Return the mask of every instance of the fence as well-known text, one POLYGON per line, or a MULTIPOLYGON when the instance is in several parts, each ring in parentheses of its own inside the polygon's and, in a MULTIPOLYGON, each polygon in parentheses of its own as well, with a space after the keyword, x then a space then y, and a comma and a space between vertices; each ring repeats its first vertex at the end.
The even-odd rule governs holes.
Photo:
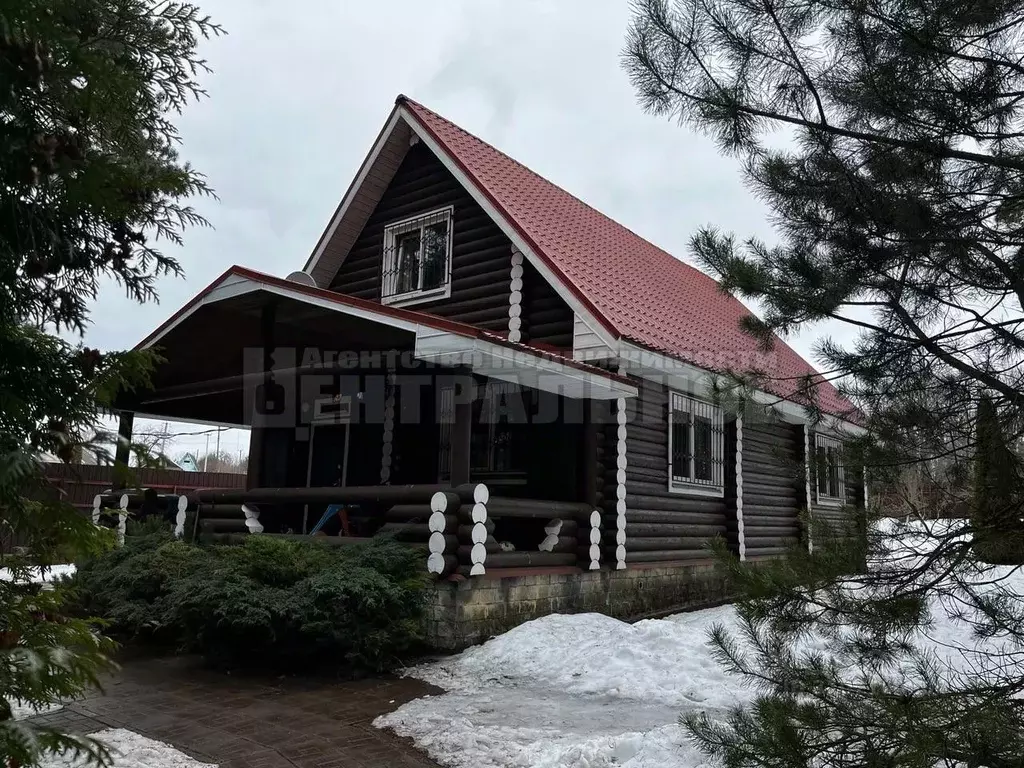
MULTIPOLYGON (((113 488, 114 483, 114 468, 110 465, 75 465, 59 463, 45 463, 44 468, 47 479, 63 496, 66 501, 81 509, 92 509, 94 495, 113 488)), ((142 468, 131 468, 130 486, 154 489, 161 493, 185 494, 199 488, 245 488, 246 474, 203 472, 189 472, 181 470, 142 468)))

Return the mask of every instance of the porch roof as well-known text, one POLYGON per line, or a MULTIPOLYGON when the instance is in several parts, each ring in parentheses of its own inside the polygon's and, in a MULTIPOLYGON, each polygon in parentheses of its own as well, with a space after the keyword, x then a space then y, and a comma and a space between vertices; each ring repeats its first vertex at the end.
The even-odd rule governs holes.
MULTIPOLYGON (((239 266, 232 266, 136 345, 136 349, 161 347, 167 362, 161 369, 177 366, 189 369, 160 375, 149 403, 184 400, 193 384, 224 382, 218 393, 225 393, 230 379, 241 387, 242 347, 262 347, 258 318, 253 315, 258 306, 272 300, 285 310, 283 328, 275 334, 274 347, 318 347, 335 352, 392 349, 409 350, 417 360, 470 369, 476 373, 575 398, 606 399, 637 396, 637 388, 624 377, 553 351, 508 341, 503 335, 426 313, 397 308, 272 276, 239 266)), ((141 397, 137 411, 146 413, 147 396, 141 397)), ((165 408, 158 415, 184 417, 165 408)), ((209 415, 196 413, 195 418, 209 419, 209 415)))

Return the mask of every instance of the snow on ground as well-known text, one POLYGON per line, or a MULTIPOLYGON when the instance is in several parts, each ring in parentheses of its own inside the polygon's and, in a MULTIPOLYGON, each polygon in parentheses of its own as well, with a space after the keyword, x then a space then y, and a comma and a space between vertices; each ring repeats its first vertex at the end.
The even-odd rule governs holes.
MULTIPOLYGON (((74 564, 58 564, 53 566, 41 567, 34 567, 29 569, 30 581, 36 583, 45 583, 65 576, 69 576, 75 574, 76 568, 74 564)), ((0 580, 9 581, 12 579, 12 573, 10 569, 6 568, 0 568, 0 580)))
MULTIPOLYGON (((115 768, 217 768, 213 765, 199 762, 168 744, 150 739, 126 729, 109 729, 91 734, 92 737, 105 743, 115 756, 113 764, 115 768)), ((40 763, 40 768, 77 768, 84 763, 68 755, 52 756, 40 763)))
MULTIPOLYGON (((415 668, 408 673, 448 691, 442 695, 419 698, 376 720, 375 725, 411 738, 442 765, 459 768, 710 768, 714 764, 695 748, 678 722, 679 715, 696 710, 713 717, 752 700, 755 693, 742 678, 724 672, 710 651, 707 632, 714 624, 737 627, 734 608, 722 607, 629 624, 598 614, 554 615, 534 620, 456 656, 415 668)), ((932 625, 922 635, 921 642, 956 667, 970 662, 963 650, 979 645, 968 628, 935 606, 932 625)), ((1006 584, 1024 596, 1024 573, 1017 569, 1006 584)), ((825 649, 825 643, 809 640, 803 650, 825 649)))
POLYGON ((58 703, 38 708, 16 699, 10 701, 13 718, 15 720, 19 720, 34 716, 59 710, 63 708, 64 704, 58 703))
POLYGON ((692 768, 709 765, 677 723, 680 713, 693 710, 722 713, 752 696, 741 679, 722 671, 708 649, 706 631, 713 623, 733 623, 735 614, 729 606, 657 620, 644 620, 632 625, 600 614, 554 615, 531 621, 462 654, 411 670, 413 675, 449 691, 444 695, 417 699, 374 723, 411 737, 439 763, 456 768, 604 768, 611 765, 632 768, 692 768))

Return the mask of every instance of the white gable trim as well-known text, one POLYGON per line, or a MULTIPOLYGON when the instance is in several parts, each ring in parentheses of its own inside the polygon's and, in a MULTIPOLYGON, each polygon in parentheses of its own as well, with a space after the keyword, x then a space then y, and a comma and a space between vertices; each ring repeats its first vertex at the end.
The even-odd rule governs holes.
MULTIPOLYGON (((418 120, 406 107, 399 105, 395 109, 336 212, 313 254, 306 263, 304 271, 316 275, 326 249, 382 151, 401 121, 407 125, 418 139, 422 141, 510 240, 515 248, 525 257, 568 305, 589 327, 600 342, 613 349, 617 339, 611 335, 577 296, 570 290, 547 264, 531 249, 512 224, 495 208, 487 197, 422 126, 418 120)), ((344 257, 335 265, 330 265, 335 274, 344 262, 344 257)))

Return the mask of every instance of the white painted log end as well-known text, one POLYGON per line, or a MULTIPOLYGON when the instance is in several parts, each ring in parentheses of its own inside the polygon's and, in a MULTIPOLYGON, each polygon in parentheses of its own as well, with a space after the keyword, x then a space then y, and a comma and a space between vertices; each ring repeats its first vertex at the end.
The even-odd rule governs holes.
POLYGON ((433 511, 428 521, 428 530, 431 532, 443 532, 445 529, 447 521, 444 512, 440 511, 433 511))
POLYGON ((626 555, 626 550, 624 545, 617 545, 615 553, 616 555, 616 560, 620 562, 624 562, 626 555))
POLYGON ((548 522, 545 526, 544 530, 546 535, 551 536, 557 536, 560 534, 562 526, 562 519, 556 518, 548 522))
POLYGON ((443 554, 445 547, 445 537, 443 533, 437 532, 432 532, 428 541, 428 549, 433 554, 443 554))
POLYGON ((616 543, 619 547, 625 545, 626 541, 626 533, 624 529, 620 529, 616 531, 616 543))
POLYGON ((599 528, 601 524, 601 513, 597 510, 593 510, 590 515, 589 519, 591 527, 595 528, 599 528))
POLYGON ((471 540, 474 545, 479 544, 485 544, 489 534, 485 525, 481 523, 475 524, 471 532, 471 540))
POLYGON ((448 507, 448 502, 446 494, 444 492, 438 491, 433 494, 430 500, 430 508, 432 512, 445 512, 448 507))
POLYGON ((482 563, 478 563, 472 565, 470 569, 470 576, 480 576, 485 574, 485 568, 482 563))
POLYGON ((521 292, 523 288, 523 282, 521 277, 519 278, 512 278, 510 282, 510 292, 521 292))
POLYGON ((589 568, 591 571, 600 569, 600 562, 598 561, 591 561, 589 568))
POLYGON ((245 524, 250 534, 258 534, 263 532, 264 528, 256 518, 246 518, 245 524))
POLYGON ((508 341, 514 343, 519 343, 522 339, 522 335, 520 331, 516 330, 517 331, 510 331, 508 335, 508 341))
POLYGON ((539 551, 547 552, 551 552, 557 544, 559 539, 558 535, 547 535, 538 547, 539 551))
POLYGON ((427 563, 428 572, 434 574, 439 575, 444 572, 445 564, 445 560, 443 555, 437 553, 433 553, 428 556, 427 563))
POLYGON ((258 520, 260 513, 258 508, 254 506, 243 504, 241 508, 246 519, 249 520, 251 519, 258 520))
POLYGON ((624 500, 616 500, 616 513, 621 516, 626 514, 626 504, 624 500))
POLYGON ((590 530, 590 536, 589 536, 591 544, 599 544, 601 540, 601 529, 593 526, 590 530))
POLYGON ((616 496, 618 500, 624 501, 626 496, 626 488, 625 484, 619 484, 616 489, 616 496))
POLYGON ((483 483, 475 485, 473 492, 474 503, 486 505, 489 500, 489 488, 483 483))
POLYGON ((485 545, 481 543, 473 544, 470 555, 471 564, 483 564, 486 559, 486 549, 485 545))
POLYGON ((626 569, 626 565, 625 561, 618 561, 616 564, 616 570, 622 570, 626 569))
POLYGON ((487 518, 486 506, 482 503, 478 503, 473 506, 471 514, 471 519, 474 524, 482 524, 486 522, 487 518))
POLYGON ((617 426, 616 435, 618 442, 618 452, 622 455, 625 451, 625 442, 627 435, 626 426, 621 424, 617 426))
POLYGON ((185 509, 179 508, 176 517, 174 534, 175 538, 183 538, 187 512, 185 509))
POLYGON ((618 531, 624 531, 626 527, 627 523, 627 519, 625 514, 619 514, 616 519, 616 527, 618 531))
POLYGON ((119 508, 123 510, 127 509, 129 505, 129 498, 128 494, 122 494, 119 500, 119 508))
POLYGON ((524 257, 522 253, 514 247, 513 248, 511 260, 511 266, 522 266, 524 257))
POLYGON ((589 556, 591 561, 598 561, 600 558, 600 544, 591 544, 589 548, 589 556))
MULTIPOLYGON (((626 471, 623 467, 616 470, 616 483, 620 485, 624 484, 626 481, 626 471)), ((619 458, 625 458, 624 456, 619 458)))
POLYGON ((188 497, 185 495, 180 495, 178 499, 177 506, 178 512, 186 512, 188 505, 188 497))

